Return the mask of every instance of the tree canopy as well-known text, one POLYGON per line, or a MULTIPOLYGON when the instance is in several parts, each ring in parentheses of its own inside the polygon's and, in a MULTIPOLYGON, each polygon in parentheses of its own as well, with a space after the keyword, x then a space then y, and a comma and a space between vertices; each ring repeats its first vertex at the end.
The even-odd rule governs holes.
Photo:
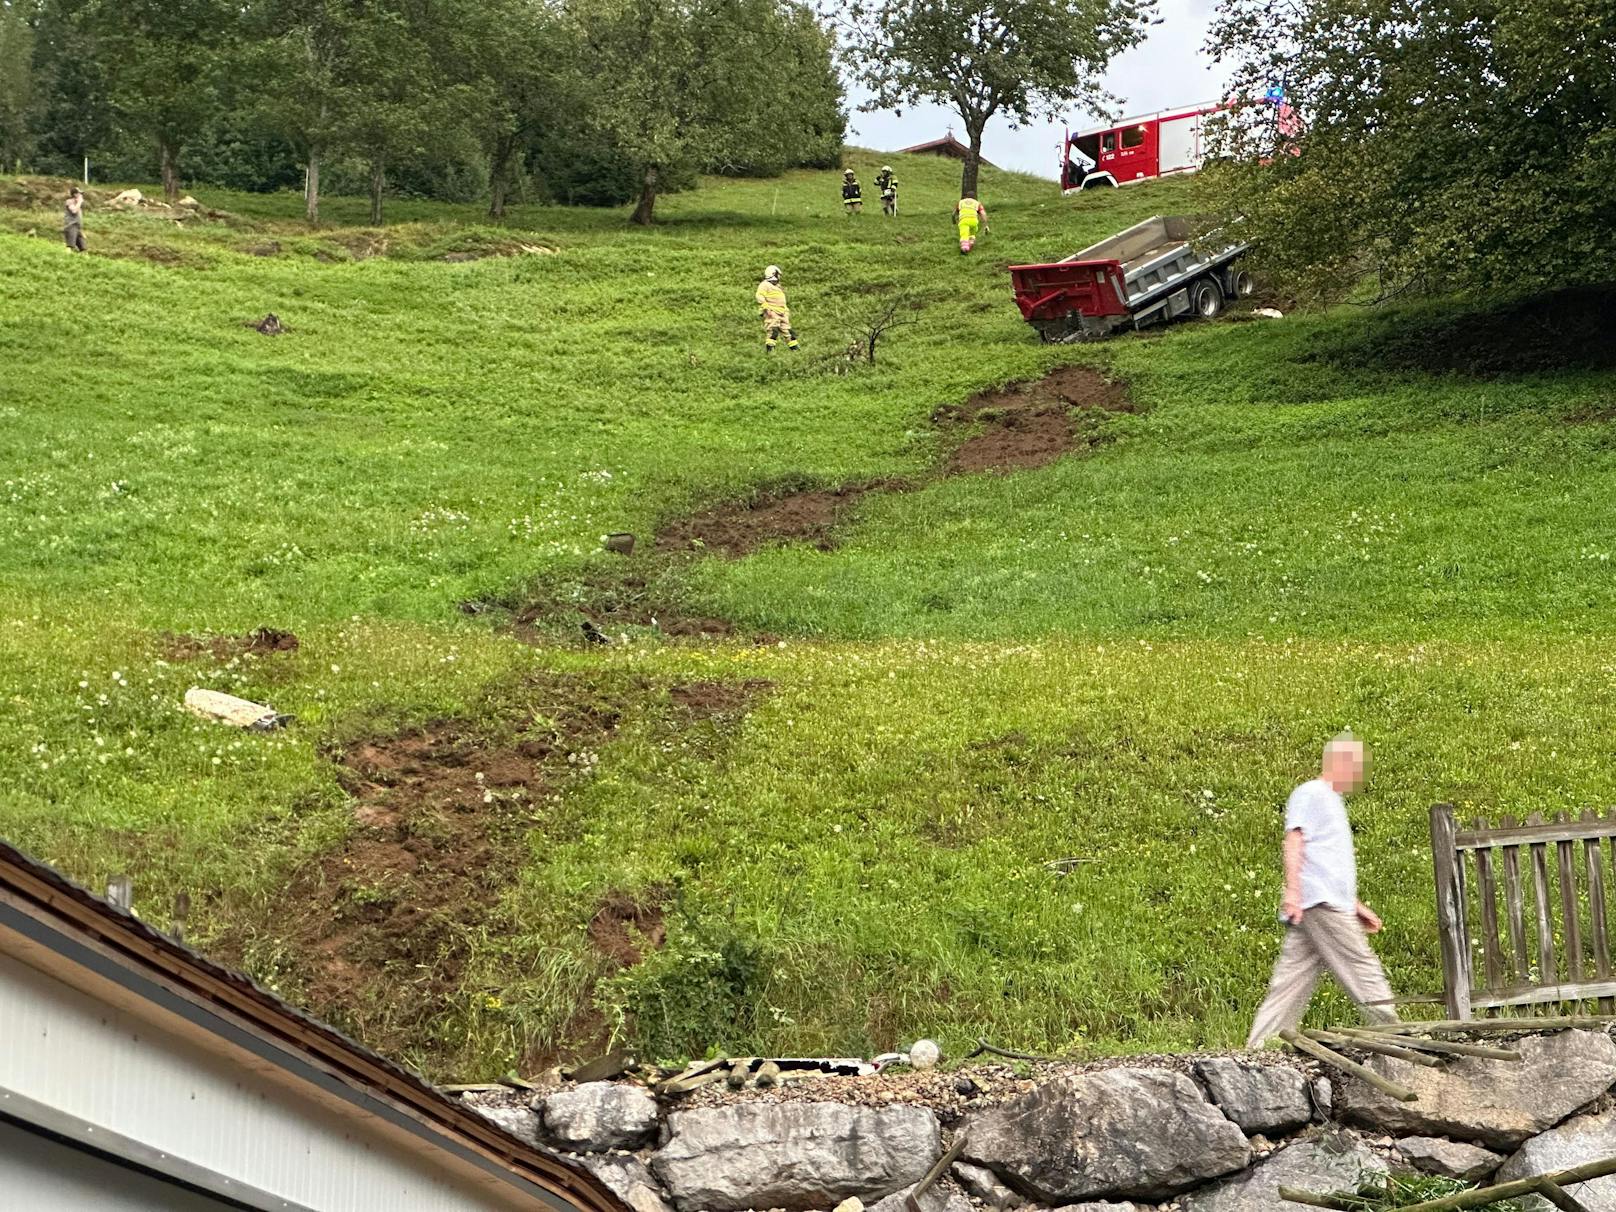
POLYGON ((1303 297, 1336 298, 1373 273, 1386 291, 1475 289, 1494 290, 1609 279, 1616 233, 1616 6, 1603 0, 1333 0, 1226 0, 1213 34, 1213 48, 1234 70, 1239 104, 1217 127, 1214 146, 1226 158, 1206 176, 1224 218, 1240 217, 1261 264, 1303 297), (1250 101, 1280 87, 1303 127, 1288 137, 1277 132, 1272 107, 1250 101))
POLYGON ((376 223, 391 180, 434 196, 464 200, 483 188, 496 218, 514 189, 570 201, 616 204, 639 196, 638 219, 649 221, 657 194, 704 173, 773 174, 795 165, 835 163, 846 127, 831 37, 809 8, 786 0, 237 0, 0 0, 0 160, 5 168, 77 173, 88 156, 102 175, 138 178, 155 171, 173 198, 187 173, 241 188, 278 188, 302 180, 309 222, 318 222, 322 189, 369 190, 376 223))
POLYGON ((975 196, 983 134, 989 120, 1002 113, 1015 125, 1058 115, 1064 107, 1078 103, 1099 108, 1108 100, 1099 78, 1114 55, 1141 40, 1152 0, 857 0, 842 11, 847 67, 872 93, 865 109, 890 109, 928 101, 951 106, 960 117, 969 143, 960 185, 962 196, 975 196))

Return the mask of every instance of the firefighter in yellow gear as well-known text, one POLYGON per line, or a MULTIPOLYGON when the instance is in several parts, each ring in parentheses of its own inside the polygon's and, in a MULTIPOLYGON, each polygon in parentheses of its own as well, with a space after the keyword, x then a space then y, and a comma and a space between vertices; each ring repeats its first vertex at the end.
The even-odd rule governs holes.
POLYGON ((765 274, 756 291, 756 299, 763 322, 765 337, 765 353, 773 353, 782 330, 786 335, 789 349, 796 350, 800 348, 797 335, 791 325, 789 309, 784 292, 780 284, 781 272, 779 266, 771 265, 766 268, 765 274))
POLYGON ((974 246, 979 230, 985 231, 987 226, 987 214, 984 205, 974 198, 966 197, 959 201, 954 210, 954 218, 958 225, 960 251, 962 255, 969 253, 974 246))

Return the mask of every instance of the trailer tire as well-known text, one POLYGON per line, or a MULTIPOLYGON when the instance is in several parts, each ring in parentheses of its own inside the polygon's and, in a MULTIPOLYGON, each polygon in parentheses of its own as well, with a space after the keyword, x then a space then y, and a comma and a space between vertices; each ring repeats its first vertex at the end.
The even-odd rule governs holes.
POLYGON ((1197 316, 1208 319, 1216 317, 1223 310, 1224 304, 1223 291, 1217 282, 1210 278, 1201 278, 1191 286, 1191 301, 1193 310, 1197 316))
POLYGON ((1233 277, 1233 293, 1236 298, 1247 298, 1253 295, 1255 291, 1255 280, 1249 272, 1242 270, 1235 270, 1233 277))

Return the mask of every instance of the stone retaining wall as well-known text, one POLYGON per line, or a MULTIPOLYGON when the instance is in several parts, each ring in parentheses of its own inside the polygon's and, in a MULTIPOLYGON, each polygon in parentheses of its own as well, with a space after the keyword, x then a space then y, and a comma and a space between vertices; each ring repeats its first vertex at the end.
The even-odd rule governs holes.
MULTIPOLYGON (((631 1083, 592 1083, 479 1109, 537 1148, 569 1154, 618 1193, 635 1212, 743 1212, 747 1209, 827 1212, 852 1199, 881 1212, 903 1212, 903 1197, 963 1133, 967 1144, 947 1178, 922 1197, 923 1212, 1065 1208, 1075 1212, 1253 1212, 1288 1207, 1275 1194, 1281 1184, 1321 1191, 1350 1189, 1363 1174, 1403 1168, 1472 1180, 1517 1177, 1616 1155, 1616 1044, 1602 1032, 1570 1031, 1518 1040, 1521 1063, 1458 1057, 1432 1069, 1378 1056, 1363 1058, 1372 1068, 1419 1093, 1415 1103, 1398 1102, 1355 1080, 1334 1083, 1320 1071, 1271 1054, 1156 1059, 1150 1063, 1042 1069, 1033 1080, 1009 1081, 1003 1067, 934 1075, 929 1085, 905 1087, 902 1078, 816 1079, 809 1088, 722 1094, 663 1104, 631 1083)), ((1615 1177, 1585 1184, 1574 1193, 1593 1212, 1616 1212, 1615 1177)))

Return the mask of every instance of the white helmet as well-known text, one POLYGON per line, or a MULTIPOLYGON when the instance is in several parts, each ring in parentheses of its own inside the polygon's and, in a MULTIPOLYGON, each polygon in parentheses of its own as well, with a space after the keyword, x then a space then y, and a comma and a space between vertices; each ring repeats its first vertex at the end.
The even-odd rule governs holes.
POLYGON ((766 268, 764 276, 765 280, 778 281, 781 275, 781 270, 779 266, 775 265, 770 265, 766 268))

